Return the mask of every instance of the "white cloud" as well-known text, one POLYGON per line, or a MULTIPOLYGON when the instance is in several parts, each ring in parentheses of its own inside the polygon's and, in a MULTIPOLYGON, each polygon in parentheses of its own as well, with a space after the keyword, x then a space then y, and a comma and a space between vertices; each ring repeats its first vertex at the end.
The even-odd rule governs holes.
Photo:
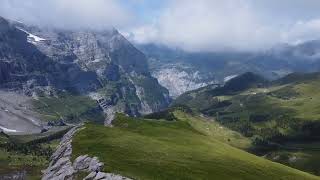
POLYGON ((131 22, 132 15, 116 0, 0 0, 0 15, 15 20, 19 20, 37 25, 48 26, 52 26, 60 28, 104 28, 112 26, 122 27, 131 22))
POLYGON ((174 47, 179 47, 191 51, 214 51, 224 49, 233 49, 242 51, 251 50, 259 50, 268 48, 279 43, 296 43, 314 39, 320 39, 320 0, 207 0, 166 0, 153 4, 151 2, 152 7, 146 8, 150 2, 145 0, 52 0, 0 0, 0 15, 12 19, 26 22, 24 23, 46 26, 52 26, 60 28, 88 28, 99 29, 108 28, 111 26, 119 28, 130 39, 138 43, 148 43, 152 42, 159 43, 174 47), (153 19, 153 22, 147 22, 153 19), (140 16, 139 20, 135 19, 140 16))
POLYGON ((320 18, 320 13, 315 14, 316 8, 313 6, 320 5, 319 1, 309 0, 303 1, 306 5, 304 6, 301 0, 291 0, 284 3, 277 3, 277 1, 235 0, 173 0, 167 7, 160 17, 153 24, 149 24, 131 29, 131 34, 130 38, 138 43, 145 43, 154 42, 185 49, 191 51, 214 51, 224 49, 233 49, 242 51, 267 49, 276 44, 285 42, 290 43, 316 38, 315 33, 320 34, 319 24, 320 20, 315 19, 318 14, 320 18), (297 10, 301 10, 299 14, 297 10))
POLYGON ((306 41, 314 40, 316 39, 320 39, 320 18, 318 19, 313 19, 309 21, 299 21, 294 24, 287 32, 285 32, 283 36, 285 41, 290 42, 296 44, 306 41))

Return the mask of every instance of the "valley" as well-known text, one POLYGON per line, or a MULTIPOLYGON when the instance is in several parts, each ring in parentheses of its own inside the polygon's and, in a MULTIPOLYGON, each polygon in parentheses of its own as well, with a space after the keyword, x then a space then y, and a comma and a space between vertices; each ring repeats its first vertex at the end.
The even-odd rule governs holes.
POLYGON ((269 1, 212 1, 207 0, 191 1, 126 1, 80 0, 24 1, 0 1, 0 180, 189 180, 320 180, 320 45, 318 8, 310 13, 310 7, 320 7, 320 3, 300 2, 272 2, 272 7, 267 5, 269 1))
POLYGON ((316 143, 319 139, 317 127, 319 116, 318 115, 319 73, 307 74, 292 74, 278 80, 271 82, 265 81, 258 76, 253 74, 248 73, 230 80, 223 88, 213 89, 209 87, 203 88, 183 95, 176 100, 176 105, 180 104, 184 104, 198 112, 203 113, 214 118, 222 125, 230 128, 252 139, 254 147, 248 151, 259 155, 263 155, 272 160, 279 162, 317 174, 319 173, 316 158, 319 153, 319 145, 316 143), (242 87, 236 84, 241 83, 243 88, 238 87, 242 87))

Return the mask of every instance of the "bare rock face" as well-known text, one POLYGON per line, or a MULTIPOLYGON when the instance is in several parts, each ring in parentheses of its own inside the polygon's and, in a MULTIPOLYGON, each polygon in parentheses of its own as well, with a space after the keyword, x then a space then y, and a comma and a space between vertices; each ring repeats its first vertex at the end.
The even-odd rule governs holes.
POLYGON ((135 48, 132 44, 115 29, 109 29, 97 31, 93 30, 66 30, 34 27, 15 22, 10 22, 0 17, 0 88, 20 91, 30 96, 40 94, 51 94, 57 91, 63 91, 79 93, 85 95, 96 94, 94 99, 104 104, 101 107, 104 111, 109 116, 105 123, 111 122, 116 110, 132 116, 136 116, 145 113, 157 111, 167 107, 169 103, 168 95, 168 91, 158 83, 156 79, 151 76, 148 66, 147 59, 143 53, 135 48))
POLYGON ((180 67, 174 67, 178 65, 172 65, 170 66, 165 66, 161 68, 159 68, 153 72, 153 76, 157 78, 160 84, 168 89, 171 97, 176 98, 180 95, 188 91, 191 91, 208 85, 214 83, 214 81, 207 81, 200 75, 199 71, 192 71, 191 68, 186 68, 184 69, 180 67))
POLYGON ((39 51, 51 58, 54 62, 61 63, 65 65, 72 65, 87 73, 92 73, 96 78, 98 83, 91 81, 88 75, 79 77, 74 77, 70 75, 71 80, 77 89, 86 90, 90 89, 87 94, 95 93, 94 99, 98 101, 108 118, 106 120, 106 124, 110 124, 114 116, 115 112, 123 112, 129 115, 133 116, 156 111, 167 107, 169 103, 168 95, 168 91, 158 83, 156 79, 152 77, 149 71, 147 59, 143 53, 137 49, 123 36, 116 29, 109 29, 97 31, 93 30, 76 30, 43 29, 36 27, 24 26, 19 27, 29 32, 46 40, 33 43, 39 51), (91 82, 91 88, 86 88, 89 82, 91 82), (138 92, 144 92, 143 94, 138 92))

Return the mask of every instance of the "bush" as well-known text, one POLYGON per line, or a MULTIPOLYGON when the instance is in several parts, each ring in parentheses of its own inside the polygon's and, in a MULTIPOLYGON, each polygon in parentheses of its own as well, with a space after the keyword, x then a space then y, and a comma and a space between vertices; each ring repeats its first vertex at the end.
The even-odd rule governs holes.
POLYGON ((174 116, 174 114, 169 110, 166 110, 162 111, 154 113, 147 115, 144 116, 144 118, 150 119, 154 119, 158 120, 162 119, 170 121, 174 121, 178 119, 174 116))

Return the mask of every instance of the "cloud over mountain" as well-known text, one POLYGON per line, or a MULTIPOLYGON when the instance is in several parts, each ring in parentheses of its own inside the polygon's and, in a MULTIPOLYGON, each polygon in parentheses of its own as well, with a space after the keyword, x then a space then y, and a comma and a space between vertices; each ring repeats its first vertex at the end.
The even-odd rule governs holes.
POLYGON ((132 21, 130 12, 117 0, 39 0, 28 0, 24 1, 18 0, 1 0, 0 5, 0 15, 14 20, 18 20, 37 25, 46 26, 52 26, 60 28, 88 28, 99 29, 114 26, 121 27, 127 25, 132 21))
POLYGON ((200 0, 196 1, 190 0, 174 0, 169 3, 160 16, 151 23, 133 28, 129 37, 138 43, 143 43, 156 42, 193 51, 208 51, 226 49, 240 50, 241 51, 265 49, 279 43, 294 43, 312 39, 316 39, 320 38, 320 14, 317 9, 320 8, 320 1, 312 0, 285 0, 280 2, 273 0, 264 1, 242 0, 200 0))
POLYGON ((214 51, 228 49, 243 51, 263 50, 280 43, 297 43, 315 39, 320 39, 320 0, 314 0, 203 0, 155 0, 151 1, 141 0, 47 0, 43 1, 35 0, 0 0, 0 16, 4 16, 11 19, 24 21, 26 23, 45 26, 52 26, 60 28, 82 28, 99 29, 108 28, 112 26, 118 28, 131 40, 137 43, 158 43, 191 51, 214 51))

